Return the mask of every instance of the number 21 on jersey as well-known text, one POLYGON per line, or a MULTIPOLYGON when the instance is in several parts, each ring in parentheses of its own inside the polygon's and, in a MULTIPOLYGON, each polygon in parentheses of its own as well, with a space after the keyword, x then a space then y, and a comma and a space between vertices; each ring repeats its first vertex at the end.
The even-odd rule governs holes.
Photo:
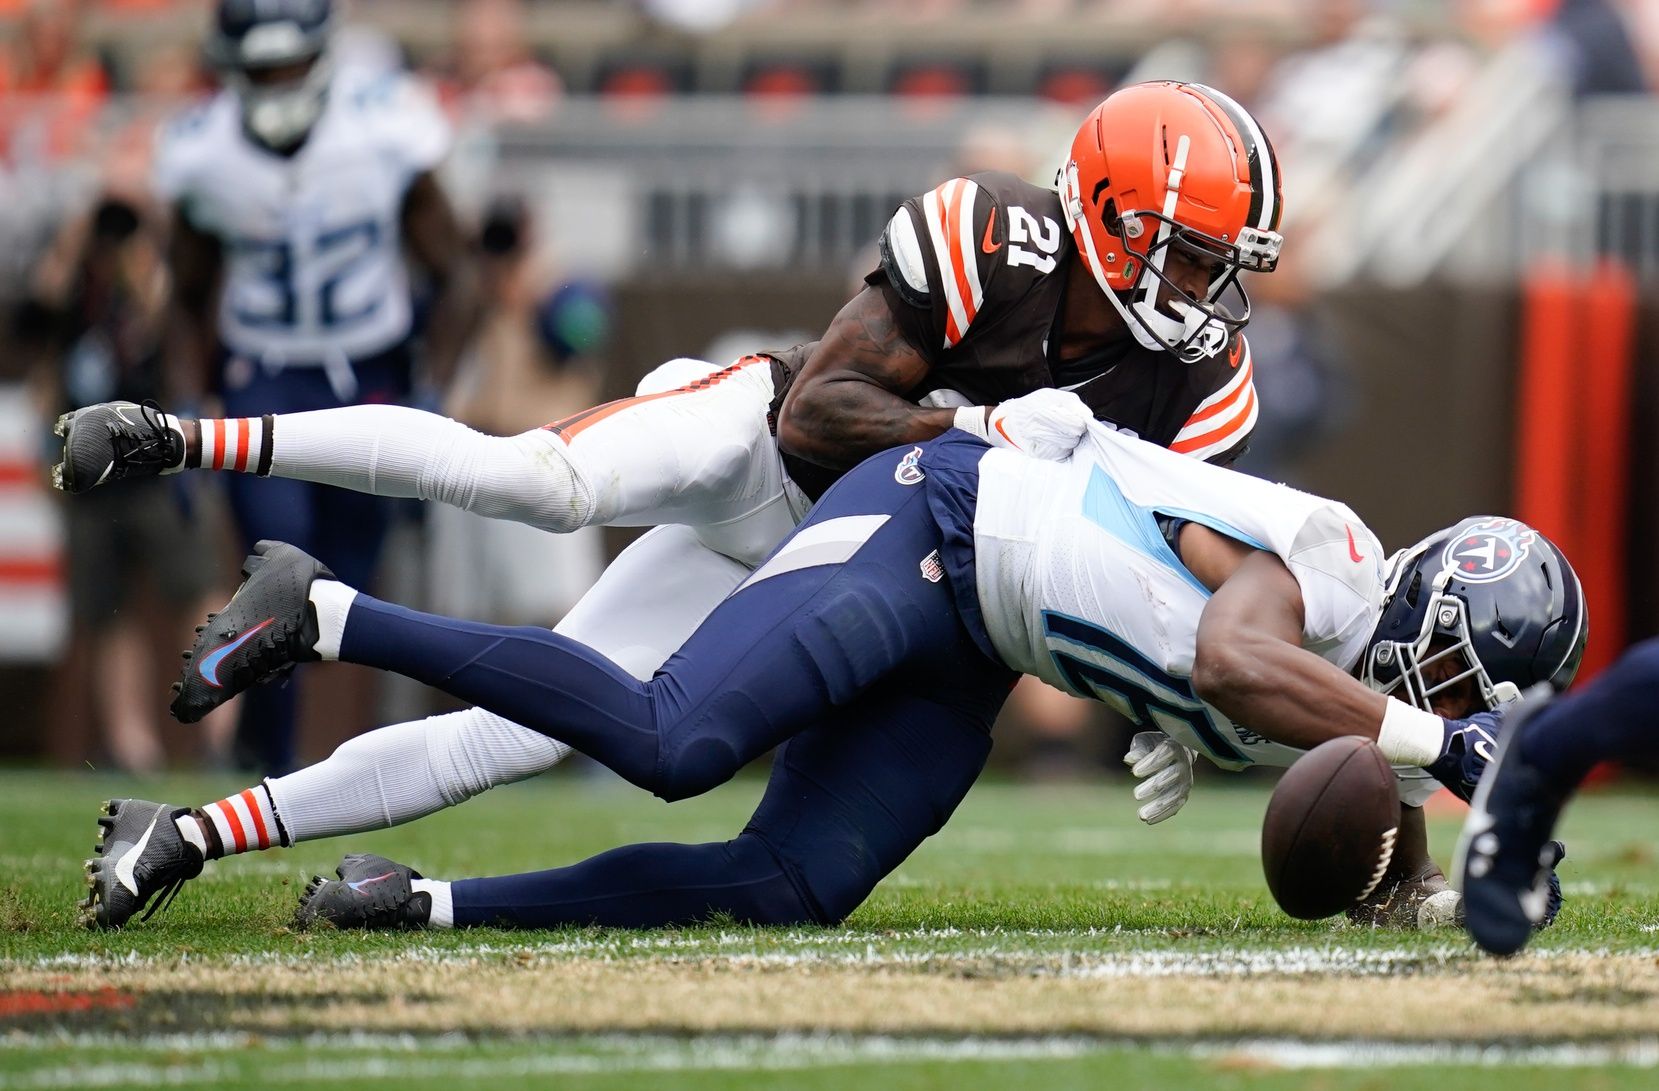
POLYGON ((1008 206, 1008 238, 1007 263, 1011 266, 1030 266, 1043 275, 1053 271, 1062 239, 1061 226, 1053 219, 1046 216, 1034 216, 1021 206, 1008 206))

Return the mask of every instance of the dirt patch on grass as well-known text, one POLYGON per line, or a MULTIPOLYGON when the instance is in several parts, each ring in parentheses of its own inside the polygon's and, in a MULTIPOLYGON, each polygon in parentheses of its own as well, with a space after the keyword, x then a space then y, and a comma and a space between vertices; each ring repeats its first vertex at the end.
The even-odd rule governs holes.
MULTIPOLYGON (((1409 1041, 1604 1040, 1659 1036, 1659 1015, 1652 955, 1556 954, 1500 962, 1468 958, 1403 961, 1392 973, 1304 972, 1117 974, 1087 964, 938 957, 921 966, 673 960, 616 962, 507 957, 439 961, 317 961, 255 965, 202 961, 6 970, 7 987, 47 995, 119 991, 135 1001, 117 1010, 68 1004, 23 1018, 73 1030, 114 1029, 130 1032, 236 1030, 278 1034, 360 1030, 510 1034, 611 1031, 668 1033, 830 1031, 864 1034, 1078 1034, 1132 1038, 1280 1037, 1409 1041)), ((0 1016, 0 1034, 19 1023, 0 1016)))

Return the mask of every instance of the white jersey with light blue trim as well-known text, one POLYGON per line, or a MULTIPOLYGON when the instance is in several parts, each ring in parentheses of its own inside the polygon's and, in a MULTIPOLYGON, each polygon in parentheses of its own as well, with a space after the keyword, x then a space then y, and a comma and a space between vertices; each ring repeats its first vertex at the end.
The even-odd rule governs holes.
POLYGON ((1187 458, 1097 424, 1067 461, 1044 462, 1005 450, 991 450, 981 459, 974 527, 976 582, 987 633, 1005 663, 1071 693, 1104 701, 1146 728, 1159 729, 1225 768, 1290 764, 1302 751, 1269 741, 1197 699, 1190 684, 1198 624, 1210 594, 1181 563, 1158 526, 1158 515, 1200 524, 1280 556, 1301 586, 1305 617, 1301 645, 1347 671, 1356 664, 1367 646, 1382 608, 1384 556, 1377 538, 1347 505, 1187 458))
POLYGON ((416 176, 437 166, 451 144, 449 125, 422 87, 403 73, 343 67, 332 76, 325 108, 303 146, 289 157, 276 155, 254 142, 243 130, 236 96, 228 90, 167 123, 159 135, 154 170, 154 187, 200 230, 223 241, 225 264, 218 325, 221 338, 234 353, 278 363, 325 364, 382 353, 408 337, 412 321, 407 274, 401 252, 401 211, 406 190, 416 176))

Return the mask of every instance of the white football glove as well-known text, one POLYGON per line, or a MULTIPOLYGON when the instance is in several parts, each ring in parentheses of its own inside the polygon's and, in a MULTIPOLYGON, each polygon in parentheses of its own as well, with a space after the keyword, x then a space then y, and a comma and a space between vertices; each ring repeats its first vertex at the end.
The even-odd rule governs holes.
POLYGON ((1040 459, 1059 460, 1071 454, 1086 433, 1093 414, 1076 394, 1053 388, 1043 388, 992 407, 987 417, 982 407, 965 407, 957 411, 956 425, 985 439, 994 446, 1014 449, 1040 459))
POLYGON ((1172 816, 1180 810, 1189 797, 1193 782, 1193 752, 1159 730, 1136 733, 1123 761, 1142 782, 1134 790, 1134 799, 1144 802, 1137 812, 1139 819, 1149 825, 1156 824, 1172 816))

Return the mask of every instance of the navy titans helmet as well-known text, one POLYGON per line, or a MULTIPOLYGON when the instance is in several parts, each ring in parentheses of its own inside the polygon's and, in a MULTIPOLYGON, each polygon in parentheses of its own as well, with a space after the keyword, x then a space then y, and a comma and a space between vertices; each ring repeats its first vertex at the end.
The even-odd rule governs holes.
POLYGON ((322 112, 329 76, 326 53, 333 26, 332 0, 220 0, 205 47, 206 58, 241 100, 243 120, 248 132, 272 148, 288 147, 303 139, 322 112), (269 79, 271 70, 303 66, 303 74, 274 83, 269 79))
POLYGON ((1475 516, 1435 534, 1390 558, 1383 611, 1362 665, 1362 680, 1377 690, 1432 712, 1432 696, 1471 677, 1486 711, 1508 705, 1534 684, 1547 683, 1558 693, 1575 677, 1588 638, 1587 609, 1579 579, 1560 549, 1528 525, 1505 517, 1475 516), (1449 659, 1457 665, 1454 671, 1426 669, 1449 659))

